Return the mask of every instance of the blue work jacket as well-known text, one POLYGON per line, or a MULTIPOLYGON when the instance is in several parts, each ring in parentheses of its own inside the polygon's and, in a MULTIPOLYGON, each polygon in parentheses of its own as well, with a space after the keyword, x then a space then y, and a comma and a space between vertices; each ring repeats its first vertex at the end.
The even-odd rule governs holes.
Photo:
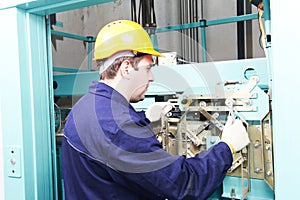
POLYGON ((90 87, 89 92, 76 103, 69 115, 65 126, 62 144, 62 165, 65 196, 66 200, 98 200, 103 199, 112 200, 117 199, 139 200, 148 199, 152 200, 177 199, 207 199, 221 184, 232 162, 232 154, 226 143, 221 142, 206 151, 202 152, 194 157, 186 159, 182 156, 173 156, 164 151, 155 136, 144 113, 136 111, 121 94, 109 86, 101 82, 93 82, 90 87))

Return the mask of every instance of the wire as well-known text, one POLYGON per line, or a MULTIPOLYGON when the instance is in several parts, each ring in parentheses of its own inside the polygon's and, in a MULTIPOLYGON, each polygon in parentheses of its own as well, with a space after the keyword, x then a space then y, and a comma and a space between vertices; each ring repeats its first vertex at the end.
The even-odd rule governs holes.
POLYGON ((262 42, 262 32, 260 28, 260 23, 259 16, 260 18, 259 13, 257 13, 258 15, 258 19, 259 33, 260 33, 259 36, 258 41, 259 45, 263 50, 264 48, 262 42))
POLYGON ((265 47, 265 43, 264 41, 266 38, 266 36, 264 28, 262 16, 263 14, 263 10, 261 10, 259 9, 258 15, 258 19, 259 29, 261 34, 260 39, 261 43, 259 44, 261 44, 263 49, 265 49, 266 45, 265 47))
POLYGON ((181 58, 177 58, 177 61, 179 61, 183 63, 189 64, 198 63, 196 62, 188 61, 181 58))
MULTIPOLYGON (((258 9, 258 21, 260 33, 260 38, 259 36, 260 41, 260 45, 264 51, 265 55, 268 61, 268 57, 269 57, 267 46, 266 35, 264 26, 262 17, 264 12, 263 9, 262 4, 258 9)), ((270 63, 268 62, 267 65, 269 79, 268 86, 268 95, 271 96, 271 74, 270 63)))
POLYGON ((146 26, 146 24, 150 26, 153 25, 157 26, 156 25, 156 15, 154 7, 154 0, 140 0, 139 2, 138 17, 137 22, 141 24, 143 25, 141 26, 146 26))
POLYGON ((141 12, 142 6, 142 0, 140 0, 139 5, 138 18, 138 23, 140 23, 141 12))
POLYGON ((132 21, 133 21, 137 22, 136 11, 136 0, 131 0, 131 17, 132 21))

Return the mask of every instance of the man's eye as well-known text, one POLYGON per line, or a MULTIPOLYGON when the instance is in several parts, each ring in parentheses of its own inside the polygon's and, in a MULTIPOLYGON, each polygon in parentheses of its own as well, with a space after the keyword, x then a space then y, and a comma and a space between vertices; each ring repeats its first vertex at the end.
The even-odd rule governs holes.
POLYGON ((152 61, 155 65, 157 63, 158 59, 158 57, 156 56, 152 56, 152 61))
POLYGON ((146 68, 149 69, 150 69, 156 65, 154 64, 149 64, 149 66, 148 64, 146 68))

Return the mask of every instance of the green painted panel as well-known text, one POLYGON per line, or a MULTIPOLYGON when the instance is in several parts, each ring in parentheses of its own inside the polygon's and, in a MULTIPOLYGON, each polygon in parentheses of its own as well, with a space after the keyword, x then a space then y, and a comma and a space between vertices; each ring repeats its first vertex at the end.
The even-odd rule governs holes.
POLYGON ((50 139, 49 88, 46 49, 45 17, 29 14, 22 9, 10 8, 11 9, 0 10, 0 20, 3 30, 0 39, 1 45, 0 52, 2 56, 0 63, 2 71, 0 75, 1 79, 0 85, 1 109, 5 116, 2 120, 2 142, 5 149, 4 162, 4 171, 5 199, 53 199, 52 166, 51 143, 50 139), (20 167, 20 175, 16 176, 8 176, 11 172, 9 166, 11 147, 16 148, 19 155, 17 161, 20 167))
MULTIPOLYGON (((2 31, 0 39, 1 46, 0 51, 1 56, 0 65, 1 69, 0 78, 0 87, 1 109, 3 117, 2 120, 2 133, 3 151, 10 145, 23 146, 22 135, 22 114, 21 109, 20 68, 19 70, 20 63, 18 55, 18 28, 17 24, 18 14, 17 9, 0 10, 0 23, 2 28, 7 31, 2 31)), ((4 161, 3 165, 4 173, 4 181, 5 199, 25 199, 24 176, 24 171, 23 173, 24 166, 22 161, 23 159, 23 148, 21 148, 21 159, 20 163, 22 172, 22 176, 18 178, 8 177, 9 171, 6 166, 9 161, 9 157, 4 154, 4 161), (18 192, 16 194, 16 188, 18 188, 18 192)))

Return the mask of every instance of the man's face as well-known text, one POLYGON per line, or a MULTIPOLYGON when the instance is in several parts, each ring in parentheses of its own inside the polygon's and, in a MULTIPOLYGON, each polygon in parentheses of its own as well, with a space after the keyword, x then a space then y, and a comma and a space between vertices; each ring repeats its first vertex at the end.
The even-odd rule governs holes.
POLYGON ((138 66, 138 70, 132 70, 131 73, 131 79, 132 83, 131 88, 133 88, 132 93, 132 94, 129 101, 132 103, 138 102, 144 100, 145 96, 145 94, 149 86, 149 83, 154 81, 154 77, 152 71, 151 72, 152 64, 152 56, 150 55, 145 55, 147 56, 143 56, 142 60, 139 62, 138 66))

